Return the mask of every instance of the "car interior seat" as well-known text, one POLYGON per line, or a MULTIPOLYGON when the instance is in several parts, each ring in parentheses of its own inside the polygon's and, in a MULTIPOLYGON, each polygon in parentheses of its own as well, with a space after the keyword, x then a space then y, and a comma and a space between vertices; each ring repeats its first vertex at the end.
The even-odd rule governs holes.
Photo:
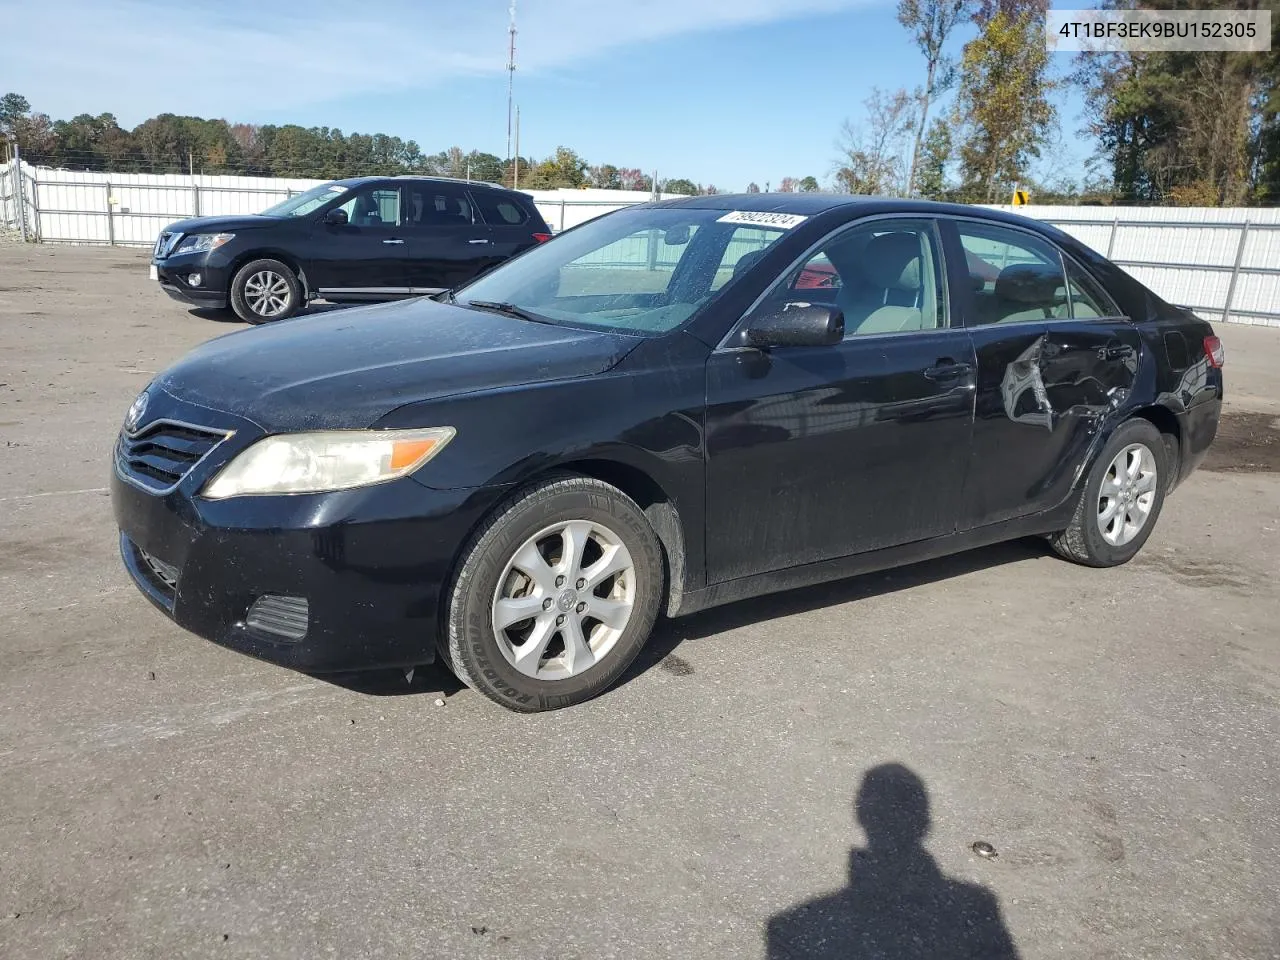
POLYGON ((1060 268, 1048 264, 1023 263, 1006 266, 999 274, 986 309, 995 314, 984 318, 985 322, 1022 322, 1049 319, 1061 319, 1069 316, 1064 278, 1060 268))
MULTIPOLYGON (((858 284, 842 283, 836 302, 845 315, 846 336, 852 335, 922 329, 926 324, 922 305, 933 298, 924 288, 925 271, 921 269, 921 237, 918 233, 902 231, 875 236, 868 241, 856 261, 858 284)), ((844 278, 853 272, 848 251, 833 249, 827 254, 844 278)), ((930 317, 927 325, 931 327, 936 323, 936 317, 930 317)), ((927 279, 932 287, 932 274, 927 279)))

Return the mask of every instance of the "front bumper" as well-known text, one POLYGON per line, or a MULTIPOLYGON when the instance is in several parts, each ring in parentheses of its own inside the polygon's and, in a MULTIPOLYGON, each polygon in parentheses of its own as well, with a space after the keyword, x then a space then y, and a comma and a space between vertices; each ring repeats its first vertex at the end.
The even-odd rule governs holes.
POLYGON ((172 298, 194 306, 212 309, 224 309, 229 302, 228 295, 231 277, 229 267, 216 252, 212 255, 205 253, 177 255, 150 261, 156 270, 161 289, 172 298), (187 279, 194 273, 200 274, 201 281, 199 286, 192 286, 187 279))
POLYGON ((410 666, 434 661, 442 595, 459 551, 471 531, 501 494, 501 489, 434 490, 409 477, 361 489, 320 494, 203 500, 197 491, 230 457, 253 441, 242 428, 166 493, 142 489, 117 462, 113 467, 110 488, 124 566, 144 596, 181 627, 210 641, 308 674, 410 666), (249 614, 256 600, 264 596, 305 599, 304 635, 295 639, 264 629, 249 614))

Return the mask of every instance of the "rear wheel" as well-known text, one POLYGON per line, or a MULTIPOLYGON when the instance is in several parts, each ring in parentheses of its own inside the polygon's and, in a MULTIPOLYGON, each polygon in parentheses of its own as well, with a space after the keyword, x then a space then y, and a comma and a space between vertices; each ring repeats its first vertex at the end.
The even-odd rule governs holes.
POLYGON ((301 285, 293 271, 285 263, 272 259, 260 259, 246 264, 236 273, 231 285, 231 305, 238 317, 251 324, 259 324, 281 320, 293 315, 301 306, 303 297, 301 285))
POLYGON ((640 508, 626 495, 608 484, 585 477, 562 477, 532 486, 493 517, 471 541, 451 592, 442 652, 461 681, 511 710, 530 712, 559 708, 587 700, 609 688, 628 667, 649 637, 658 609, 663 570, 659 542, 640 508))
POLYGON ((1151 534, 1163 505, 1167 482, 1167 456, 1164 438, 1154 425, 1144 419, 1134 419, 1122 424, 1107 443, 1091 470, 1070 525, 1051 539, 1055 551, 1067 558, 1089 566, 1104 567, 1125 563, 1139 551, 1151 534))

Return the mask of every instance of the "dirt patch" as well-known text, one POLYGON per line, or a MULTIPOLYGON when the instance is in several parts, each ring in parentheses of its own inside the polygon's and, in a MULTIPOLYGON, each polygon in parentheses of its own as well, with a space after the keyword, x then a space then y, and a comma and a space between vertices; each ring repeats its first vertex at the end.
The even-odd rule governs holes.
POLYGON ((692 665, 682 658, 674 654, 669 654, 660 663, 660 668, 666 672, 676 676, 687 676, 691 675, 695 672, 692 665))
POLYGON ((1248 571, 1227 562, 1216 560, 1203 560, 1180 554, 1155 554, 1142 554, 1136 565, 1158 570, 1183 585, 1196 588, 1218 589, 1228 589, 1248 595, 1256 584, 1256 579, 1248 571))
POLYGON ((1226 414, 1221 419, 1216 437, 1202 466, 1204 470, 1219 472, 1280 472, 1280 417, 1267 413, 1243 412, 1226 414))

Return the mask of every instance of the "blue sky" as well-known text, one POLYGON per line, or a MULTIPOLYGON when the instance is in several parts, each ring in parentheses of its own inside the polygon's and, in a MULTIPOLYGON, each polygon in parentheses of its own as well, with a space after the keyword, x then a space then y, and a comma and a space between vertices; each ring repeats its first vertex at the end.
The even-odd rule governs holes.
MULTIPOLYGON (((384 132, 416 140, 427 153, 455 145, 506 155, 506 0, 390 0, 360 5, 344 0, 223 0, 194 7, 155 0, 0 0, 0 22, 30 43, 6 45, 0 88, 17 90, 54 118, 111 110, 126 128, 162 111, 243 121, 326 125, 350 132, 384 132)), ((828 180, 837 155, 835 142, 844 119, 858 119, 871 88, 914 87, 923 78, 923 61, 895 19, 895 5, 881 0, 520 0, 516 96, 522 115, 521 154, 543 156, 565 143, 594 163, 608 162, 733 189, 809 175, 828 180)), ((1076 175, 1091 146, 1079 136, 1079 100, 1062 102, 1062 140, 1038 172, 1076 175)))

